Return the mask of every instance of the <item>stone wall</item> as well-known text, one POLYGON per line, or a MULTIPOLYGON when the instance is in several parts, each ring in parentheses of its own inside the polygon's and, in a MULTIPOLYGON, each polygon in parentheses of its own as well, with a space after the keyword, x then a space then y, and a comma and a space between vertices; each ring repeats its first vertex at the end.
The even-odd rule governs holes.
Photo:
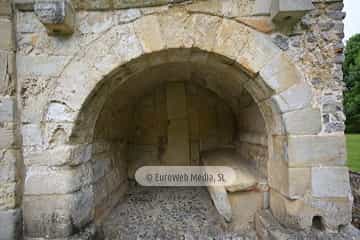
POLYGON ((2 1, 0 4, 0 91, 0 221, 1 225, 0 230, 0 239, 20 239, 22 234, 21 227, 21 215, 22 187, 22 171, 20 143, 18 131, 19 117, 16 101, 16 79, 15 56, 15 47, 12 8, 10 1, 2 1))
MULTIPOLYGON (((226 102, 211 91, 193 83, 196 80, 180 81, 166 83, 164 76, 170 76, 170 74, 154 75, 165 83, 150 89, 143 93, 135 91, 136 97, 128 98, 124 95, 134 93, 127 88, 126 94, 122 88, 115 90, 103 108, 96 123, 93 146, 92 159, 94 177, 95 217, 96 221, 101 222, 101 220, 121 198, 127 185, 127 178, 133 179, 136 170, 140 167, 148 165, 200 165, 200 156, 202 151, 226 147, 235 147, 236 123, 235 116, 226 102), (177 118, 168 120, 171 109, 181 109, 182 104, 185 111, 184 120, 187 127, 181 127, 181 133, 186 133, 185 145, 171 145, 171 141, 181 142, 183 138, 169 128, 169 120, 173 125, 177 118), (175 84, 185 91, 177 94, 173 91, 170 95, 168 89, 175 84), (178 156, 172 156, 167 152, 174 152, 178 156), (180 102, 182 98, 186 100, 184 104, 180 102), (176 104, 176 107, 170 107, 171 104, 176 104)), ((142 76, 148 83, 152 79, 147 73, 142 76)), ((137 90, 142 87, 139 83, 137 90)), ((166 72, 166 67, 161 71, 166 72)))
POLYGON ((246 92, 244 91, 240 100, 241 103, 238 109, 238 124, 237 151, 240 153, 241 159, 252 162, 257 170, 258 178, 267 183, 268 170, 267 166, 269 157, 268 152, 268 144, 267 127, 261 112, 251 96, 246 92))
MULTIPOLYGON (((256 158, 263 175, 268 177, 270 188, 270 209, 283 225, 309 230, 314 216, 321 216, 327 229, 333 230, 350 222, 351 198, 345 163, 346 158, 343 131, 343 124, 341 64, 343 59, 342 33, 342 1, 332 0, 313 1, 315 8, 298 21, 273 22, 270 13, 252 15, 256 1, 244 0, 240 1, 228 0, 196 1, 185 4, 163 5, 158 7, 126 9, 110 11, 87 11, 94 10, 115 9, 113 5, 99 4, 99 1, 81 1, 85 6, 76 8, 86 11, 75 11, 74 33, 70 36, 49 36, 46 28, 35 15, 28 1, 16 1, 16 69, 19 89, 17 103, 22 115, 15 118, 21 122, 22 152, 27 172, 23 200, 25 235, 31 237, 66 237, 82 231, 95 220, 94 216, 104 214, 98 201, 95 208, 93 199, 101 186, 114 178, 104 178, 106 166, 111 165, 107 175, 116 175, 122 162, 111 162, 126 152, 127 133, 116 125, 129 126, 128 114, 104 113, 102 127, 96 127, 102 109, 115 110, 105 105, 115 88, 122 87, 123 91, 116 95, 116 104, 129 103, 129 99, 144 95, 146 89, 151 89, 162 79, 176 82, 180 77, 193 76, 199 85, 211 90, 226 101, 243 125, 242 131, 238 131, 239 150, 245 158, 256 158), (245 98, 241 96, 245 89, 250 94, 259 110, 252 103, 238 112, 245 98), (94 159, 99 159, 100 174, 94 186, 94 159), (98 144, 108 145, 103 151, 96 150, 98 144), (106 133, 109 127, 119 132, 106 133), (181 69, 171 66, 182 63, 181 69), (147 78, 138 78, 142 72, 147 78), (268 162, 266 172, 263 166, 268 162)), ((7 77, 13 70, 8 60, 13 50, 6 37, 0 59, 8 63, 0 65, 1 86, 7 86, 0 93, 8 99, 14 100, 14 80, 7 77)), ((6 140, 14 140, 14 117, 9 117, 0 129, 7 134, 6 140)), ((11 28, 7 17, 2 17, 0 31, 11 28)), ((5 188, 12 187, 10 196, 14 196, 14 180, 6 180, 5 188)), ((168 119, 182 124, 185 117, 171 115, 168 119)), ((115 190, 105 188, 104 201, 115 190)), ((8 103, 0 106, 16 106, 10 101, 1 101, 8 103)), ((2 148, 17 149, 7 143, 2 148)), ((18 203, 11 204, 3 208, 15 208, 18 203)), ((11 36, 8 31, 1 36, 11 36)), ((7 112, 1 116, 13 116, 7 112)), ((299 18, 298 12, 292 16, 299 18)), ((122 182, 121 178, 114 186, 122 182)))

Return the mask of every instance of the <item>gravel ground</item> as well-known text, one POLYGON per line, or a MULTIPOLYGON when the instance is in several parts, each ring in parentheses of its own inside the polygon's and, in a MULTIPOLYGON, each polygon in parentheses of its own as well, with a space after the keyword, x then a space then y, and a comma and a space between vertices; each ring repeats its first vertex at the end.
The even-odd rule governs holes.
POLYGON ((227 231, 226 223, 222 219, 216 211, 205 188, 149 188, 137 186, 130 186, 130 191, 125 201, 117 206, 103 224, 103 232, 107 240, 146 240, 158 239, 161 240, 167 239, 206 240, 210 239, 223 240, 252 240, 256 239, 256 235, 254 231, 241 235, 227 231))
MULTIPOLYGON (((118 205, 107 218, 103 224, 103 233, 106 240, 169 240, 180 239, 189 240, 257 240, 255 231, 250 231, 246 233, 240 234, 229 231, 226 224, 216 211, 207 192, 206 188, 166 188, 142 187, 131 181, 129 188, 130 189, 124 202, 118 205)), ((353 220, 353 225, 360 229, 360 174, 356 173, 350 172, 351 182, 354 197, 353 220)), ((290 236, 296 239, 356 239, 348 236, 334 235, 314 231, 310 233, 299 232, 297 233, 293 232, 290 236)))

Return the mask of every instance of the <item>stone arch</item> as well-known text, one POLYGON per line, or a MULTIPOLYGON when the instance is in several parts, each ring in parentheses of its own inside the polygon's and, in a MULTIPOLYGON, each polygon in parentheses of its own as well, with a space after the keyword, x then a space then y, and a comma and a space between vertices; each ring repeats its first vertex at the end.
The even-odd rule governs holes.
MULTIPOLYGON (((309 192, 308 180, 297 184, 297 178, 304 176, 310 180, 310 167, 296 168, 298 163, 293 162, 291 154, 285 149, 289 144, 288 135, 316 135, 320 130, 320 112, 311 107, 312 93, 297 68, 279 48, 273 44, 268 36, 250 29, 235 21, 203 14, 189 14, 179 11, 170 14, 148 15, 127 24, 115 26, 88 45, 84 51, 76 55, 68 64, 58 79, 56 88, 50 98, 44 118, 44 127, 47 134, 44 143, 49 151, 43 154, 53 154, 57 151, 65 153, 62 164, 72 168, 54 173, 56 177, 60 177, 64 183, 59 189, 49 183, 39 192, 31 187, 33 182, 40 181, 35 171, 28 176, 25 188, 25 195, 39 195, 39 204, 42 200, 47 201, 46 196, 49 192, 66 195, 71 208, 64 210, 71 220, 66 221, 66 228, 60 220, 50 224, 59 237, 71 235, 75 228, 81 228, 93 220, 92 190, 83 179, 92 179, 92 174, 86 163, 91 159, 91 139, 96 120, 109 92, 113 89, 121 86, 135 74, 149 68, 174 63, 200 63, 222 73, 229 78, 221 84, 229 84, 228 89, 235 90, 235 95, 241 93, 236 91, 237 83, 230 80, 242 81, 243 85, 258 105, 266 124, 268 136, 269 156, 268 171, 279 172, 269 177, 270 187, 290 199, 299 199, 309 192), (53 133, 62 132, 60 141, 52 141, 53 133), (300 115, 302 119, 318 119, 306 124, 297 120, 300 115), (75 207, 81 204, 89 206, 81 211, 75 207), (51 142, 55 142, 57 146, 50 146, 51 142)), ((25 220, 25 228, 37 231, 33 221, 25 220)), ((299 224, 306 227, 311 225, 312 216, 307 216, 308 222, 299 224)), ((301 144, 302 139, 297 143, 292 143, 292 148, 296 148, 296 144, 301 144)), ((63 206, 60 201, 52 204, 63 206)), ((41 216, 41 212, 34 214, 41 216)), ((25 215, 27 209, 25 204, 25 215)))
MULTIPOLYGON (((188 15, 182 12, 177 12, 170 14, 145 16, 131 23, 116 26, 88 46, 84 51, 73 58, 59 77, 58 84, 49 100, 49 105, 44 117, 44 122, 63 122, 74 123, 77 119, 92 95, 96 93, 96 89, 110 87, 107 80, 116 74, 118 83, 112 84, 119 84, 130 76, 147 68, 163 64, 190 61, 200 62, 207 64, 208 59, 218 62, 232 71, 244 74, 251 79, 245 86, 257 102, 262 102, 264 112, 275 111, 281 114, 305 108, 310 106, 311 92, 301 74, 282 51, 273 44, 269 36, 255 31, 235 21, 202 14, 188 15), (62 116, 57 120, 54 112, 62 116), (266 106, 271 108, 265 110, 266 106)), ((285 129, 278 129, 283 134, 285 129)))

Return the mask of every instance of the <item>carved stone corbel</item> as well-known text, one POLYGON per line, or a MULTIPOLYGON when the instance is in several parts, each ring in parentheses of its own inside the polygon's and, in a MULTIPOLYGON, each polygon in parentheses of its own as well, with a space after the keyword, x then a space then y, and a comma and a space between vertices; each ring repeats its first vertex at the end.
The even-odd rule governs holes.
POLYGON ((69 35, 74 32, 75 18, 75 11, 70 1, 68 0, 37 0, 34 5, 34 11, 36 15, 40 21, 46 28, 49 35, 69 35))
POLYGON ((276 26, 279 30, 286 31, 292 28, 307 12, 311 11, 314 7, 311 0, 256 0, 253 15, 258 16, 270 16, 271 20, 276 24, 276 26))

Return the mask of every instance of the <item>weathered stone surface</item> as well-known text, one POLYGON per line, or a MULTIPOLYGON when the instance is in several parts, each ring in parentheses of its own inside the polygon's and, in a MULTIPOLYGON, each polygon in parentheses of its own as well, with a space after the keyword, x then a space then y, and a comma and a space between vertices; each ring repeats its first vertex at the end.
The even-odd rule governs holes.
POLYGON ((237 59, 241 51, 246 45, 248 39, 249 30, 232 20, 226 20, 225 18, 222 22, 218 30, 218 34, 217 34, 215 42, 214 51, 222 55, 231 57, 231 59, 237 59))
POLYGON ((16 183, 14 182, 8 182, 6 183, 0 183, 0 209, 11 209, 16 207, 16 183))
POLYGON ((234 150, 230 149, 216 149, 218 150, 207 151, 202 153, 201 159, 202 163, 206 166, 222 166, 222 165, 230 167, 235 171, 236 175, 236 181, 235 181, 229 185, 225 186, 226 190, 230 192, 248 191, 255 188, 257 183, 257 179, 255 173, 251 170, 253 170, 251 165, 244 161, 243 162, 239 161, 239 156, 234 150))
POLYGON ((12 24, 13 24, 9 19, 5 18, 0 18, 0 36, 2 36, 0 40, 0 50, 13 50, 14 46, 14 42, 12 24))
POLYGON ((93 180, 91 165, 89 164, 85 164, 74 168, 68 168, 64 167, 60 168, 53 168, 42 166, 34 166, 27 168, 27 175, 25 181, 24 193, 29 195, 46 194, 63 194, 70 193, 74 192, 78 190, 83 186, 88 184, 92 182, 93 180), (44 183, 44 178, 46 180, 44 183))
MULTIPOLYGON (((240 54, 237 60, 240 65, 244 68, 246 73, 250 74, 250 76, 254 76, 267 64, 279 54, 280 50, 276 45, 269 42, 270 38, 267 35, 255 32, 251 32, 248 38, 247 43, 243 50, 240 54), (269 44, 264 45, 260 42, 268 42, 269 44)), ((266 76, 264 79, 268 79, 266 76)), ((260 74, 262 77, 261 73, 260 74)))
POLYGON ((333 165, 342 166, 344 165, 346 159, 346 155, 345 140, 343 135, 338 136, 289 136, 288 141, 288 162, 289 166, 297 167, 306 166, 329 166, 333 165))
POLYGON ((135 31, 141 42, 143 48, 146 53, 160 50, 164 48, 164 44, 162 38, 157 17, 155 16, 146 16, 135 22, 134 27, 135 31))
POLYGON ((305 83, 299 83, 276 95, 271 98, 274 98, 279 108, 279 110, 283 113, 296 110, 302 109, 308 107, 310 107, 310 105, 312 98, 312 91, 310 87, 305 83))
POLYGON ((270 15, 270 11, 271 7, 273 1, 265 0, 256 0, 255 3, 253 13, 255 15, 270 15))
POLYGON ((291 112, 285 113, 283 116, 284 122, 286 126, 286 130, 288 134, 309 135, 313 135, 318 134, 321 130, 321 114, 319 109, 317 109, 307 108, 302 110, 298 110, 291 112), (306 119, 306 121, 303 120, 306 119))
POLYGON ((209 192, 212 200, 216 208, 220 215, 224 217, 226 221, 230 222, 232 218, 232 212, 230 203, 228 198, 228 194, 223 186, 209 186, 208 189, 209 192))
POLYGON ((348 197, 351 195, 351 191, 350 187, 349 178, 348 168, 344 167, 313 167, 312 170, 312 193, 314 197, 321 197, 325 198, 336 197, 348 197))
POLYGON ((66 237, 73 234, 76 230, 78 228, 85 225, 91 221, 93 217, 93 211, 92 188, 90 187, 86 187, 75 193, 71 194, 35 196, 25 196, 24 201, 24 228, 26 236, 33 237, 43 237, 45 236, 55 238, 59 238, 66 237))
POLYGON ((284 54, 279 54, 271 59, 271 62, 264 67, 260 72, 260 76, 265 79, 267 79, 266 83, 276 92, 282 92, 290 87, 295 84, 300 83, 301 79, 301 75, 294 65, 290 63, 287 56, 284 54))
POLYGON ((15 103, 13 98, 9 97, 0 97, 0 122, 11 122, 15 120, 14 117, 16 116, 14 115, 15 109, 15 103))
POLYGON ((310 230, 312 226, 312 221, 314 216, 320 216, 326 230, 333 231, 338 231, 340 225, 345 226, 351 222, 351 212, 352 200, 347 197, 345 198, 330 199, 318 198, 312 198, 308 196, 303 199, 295 200, 290 200, 275 191, 271 191, 270 202, 271 211, 281 224, 297 229, 306 230, 310 230))
POLYGON ((22 126, 22 130, 21 131, 23 139, 23 144, 24 146, 41 145, 42 143, 42 131, 39 125, 35 124, 27 124, 22 126))
POLYGON ((21 209, 11 209, 9 210, 0 210, 0 220, 1 224, 0 231, 0 240, 10 240, 21 239, 22 235, 22 222, 21 209))
POLYGON ((33 153, 25 154, 24 158, 24 162, 26 166, 36 165, 41 166, 61 166, 65 165, 76 166, 80 164, 88 162, 91 158, 92 144, 82 144, 80 145, 70 145, 60 146, 44 151, 33 153))
POLYGON ((308 240, 313 239, 318 239, 341 240, 346 240, 350 239, 353 240, 358 239, 360 234, 359 230, 350 224, 347 225, 340 228, 339 231, 334 232, 328 232, 320 230, 315 228, 310 231, 297 231, 283 226, 273 215, 269 210, 265 210, 257 212, 255 219, 256 225, 256 229, 258 236, 262 239, 304 239, 308 240))
POLYGON ((74 121, 75 117, 73 112, 69 107, 62 103, 54 102, 55 103, 51 103, 48 108, 46 120, 48 121, 63 122, 70 122, 74 121))
POLYGON ((270 7, 271 16, 273 20, 279 22, 283 21, 284 22, 292 20, 301 18, 307 12, 308 12, 314 8, 312 4, 312 0, 298 0, 294 1, 290 0, 272 0, 271 9, 270 7))
POLYGON ((0 142, 0 149, 3 149, 10 148, 16 145, 16 140, 14 134, 14 129, 15 127, 13 123, 4 123, 0 124, 0 137, 1 135, 0 142))
POLYGON ((57 56, 20 56, 18 55, 16 60, 17 62, 17 70, 19 77, 28 76, 38 76, 51 77, 55 77, 59 76, 65 65, 69 59, 69 57, 57 56))
POLYGON ((46 27, 49 35, 67 35, 72 34, 74 30, 75 18, 75 11, 72 5, 71 6, 71 1, 63 0, 49 1, 45 0, 35 1, 34 7, 34 11, 37 16, 42 24, 46 27))
MULTIPOLYGON (((81 229, 91 221, 101 222, 122 197, 127 188, 127 177, 132 176, 137 167, 146 164, 162 164, 164 152, 173 149, 173 156, 165 161, 170 164, 175 158, 178 163, 197 164, 202 153, 206 150, 228 147, 238 150, 238 162, 251 161, 237 189, 243 191, 231 193, 230 201, 235 229, 251 224, 256 210, 269 205, 268 184, 280 196, 270 195, 270 202, 276 216, 287 227, 310 228, 313 216, 322 216, 327 229, 333 230, 350 221, 351 196, 346 197, 346 171, 318 170, 322 166, 330 169, 343 168, 345 160, 345 147, 341 133, 344 129, 341 64, 343 47, 340 43, 343 29, 342 2, 318 2, 314 11, 305 15, 292 31, 288 27, 296 22, 290 19, 278 24, 272 24, 265 1, 229 0, 195 1, 180 5, 161 0, 162 7, 140 8, 115 11, 104 11, 127 6, 121 4, 161 4, 150 1, 75 1, 73 6, 84 11, 76 11, 75 33, 67 37, 50 37, 33 12, 17 11, 16 43, 17 49, 17 75, 8 48, 0 53, 0 93, 17 97, 19 119, 23 122, 22 135, 24 160, 26 165, 25 198, 33 198, 23 205, 27 211, 25 228, 29 237, 65 237, 81 229), (166 81, 193 82, 200 87, 185 89, 186 98, 175 98, 175 103, 166 104, 166 95, 156 88, 166 81), (63 196, 74 195, 94 183, 94 192, 74 206, 71 199, 63 196), (19 93, 14 94, 10 82, 15 86, 16 74, 19 93), (326 184, 343 185, 344 190, 332 189, 326 184), (32 212, 31 202, 44 197, 32 212), (201 89, 210 89, 204 98, 200 93, 201 89), (141 98, 152 91, 157 93, 150 98, 141 98), (280 35, 286 29, 289 36, 280 35), (56 202, 55 195, 64 202, 56 202), (257 11, 260 16, 250 16, 257 11), (172 129, 168 120, 174 121, 172 129), (188 118, 196 119, 189 124, 188 118)), ((15 191, 14 184, 14 156, 5 148, 16 148, 14 133, 18 131, 10 119, 14 114, 0 107, 0 119, 6 119, 5 124, 0 124, 1 181, 8 184, 4 192, 9 193, 5 207, 14 207, 15 191)), ((20 9, 31 10, 33 1, 17 0, 22 2, 20 9)))

